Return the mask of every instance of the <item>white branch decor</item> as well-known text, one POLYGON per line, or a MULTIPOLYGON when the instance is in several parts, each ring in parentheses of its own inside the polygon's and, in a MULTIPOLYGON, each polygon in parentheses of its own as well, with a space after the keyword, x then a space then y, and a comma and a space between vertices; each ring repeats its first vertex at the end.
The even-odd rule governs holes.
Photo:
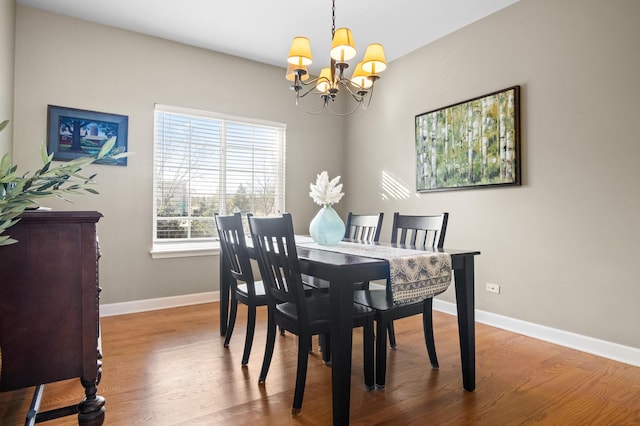
POLYGON ((310 192, 309 194, 316 204, 326 207, 328 207, 339 202, 345 193, 341 193, 343 184, 339 183, 340 175, 331 180, 330 181, 327 171, 322 171, 317 177, 316 184, 310 183, 310 192))

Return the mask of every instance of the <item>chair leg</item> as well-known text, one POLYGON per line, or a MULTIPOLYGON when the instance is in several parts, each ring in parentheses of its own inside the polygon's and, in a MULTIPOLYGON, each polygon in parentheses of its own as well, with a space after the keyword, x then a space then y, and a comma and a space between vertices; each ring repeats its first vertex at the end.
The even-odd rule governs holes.
POLYGON ((436 352, 433 328, 432 314, 432 310, 433 298, 425 299, 423 310, 423 326, 425 342, 427 349, 432 368, 437 369, 439 368, 436 352))
POLYGON ((298 361, 296 377, 296 381, 292 411, 292 416, 297 416, 300 414, 304 395, 308 363, 309 343, 309 336, 299 336, 298 343, 299 343, 298 354, 298 361))
POLYGON ((375 387, 374 358, 374 340, 373 317, 370 317, 367 321, 363 329, 363 360, 365 384, 367 390, 371 390, 375 387))
POLYGON ((225 336, 224 347, 228 347, 230 342, 231 337, 234 329, 237 313, 237 307, 238 303, 234 292, 231 297, 231 303, 230 307, 229 320, 227 328, 227 331, 225 336))
POLYGON ((330 335, 328 334, 323 334, 318 336, 321 343, 322 359, 325 364, 330 365, 331 363, 331 342, 330 335))
POLYGON ((376 369, 375 376, 376 388, 385 388, 386 364, 386 357, 387 331, 388 325, 385 318, 378 318, 376 321, 376 341, 375 350, 376 356, 375 363, 376 369))
POLYGON ((247 324, 247 328, 244 349, 242 361, 242 366, 247 366, 252 346, 253 339, 254 335, 256 318, 256 306, 253 304, 249 304, 248 307, 247 324))
POLYGON ((265 351, 261 371, 259 377, 259 384, 265 383, 267 374, 269 369, 272 358, 273 353, 275 344, 276 330, 275 318, 273 318, 274 314, 271 312, 268 313, 267 330, 267 334, 265 351))
POLYGON ((396 347, 396 343, 394 326, 393 321, 390 321, 388 325, 388 329, 389 341, 390 347, 395 349, 396 347))

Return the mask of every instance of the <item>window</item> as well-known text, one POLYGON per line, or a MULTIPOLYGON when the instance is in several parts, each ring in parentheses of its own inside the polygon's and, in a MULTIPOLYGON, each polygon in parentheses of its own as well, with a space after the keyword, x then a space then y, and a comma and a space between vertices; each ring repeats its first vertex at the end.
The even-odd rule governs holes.
POLYGON ((217 236, 213 213, 227 214, 251 212, 261 216, 277 215, 284 211, 284 162, 286 126, 282 124, 227 116, 209 112, 159 105, 155 106, 154 164, 154 230, 153 253, 217 248, 217 236))

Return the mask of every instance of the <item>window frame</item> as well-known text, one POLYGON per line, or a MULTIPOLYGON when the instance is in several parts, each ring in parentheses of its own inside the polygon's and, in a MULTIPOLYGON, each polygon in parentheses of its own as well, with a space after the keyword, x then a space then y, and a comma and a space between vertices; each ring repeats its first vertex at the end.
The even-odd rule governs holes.
MULTIPOLYGON (((185 257, 196 256, 206 256, 219 254, 219 241, 217 237, 166 239, 158 238, 157 233, 158 218, 157 191, 157 169, 156 156, 159 142, 158 137, 156 117, 158 112, 215 120, 220 122, 220 126, 224 129, 228 123, 236 123, 241 125, 272 128, 278 132, 277 147, 276 181, 276 211, 281 212, 285 211, 286 132, 287 126, 283 123, 237 116, 216 112, 159 104, 155 104, 153 115, 154 119, 153 132, 153 170, 152 189, 153 195, 152 218, 152 247, 150 251, 153 258, 185 257)), ((226 163, 228 138, 225 130, 221 130, 220 145, 216 148, 222 151, 219 171, 220 187, 227 184, 228 164, 226 163)), ((218 213, 223 214, 231 214, 231 212, 220 213, 220 207, 224 206, 228 200, 221 204, 219 197, 218 213)), ((191 221, 194 217, 189 210, 188 216, 180 217, 191 221)))

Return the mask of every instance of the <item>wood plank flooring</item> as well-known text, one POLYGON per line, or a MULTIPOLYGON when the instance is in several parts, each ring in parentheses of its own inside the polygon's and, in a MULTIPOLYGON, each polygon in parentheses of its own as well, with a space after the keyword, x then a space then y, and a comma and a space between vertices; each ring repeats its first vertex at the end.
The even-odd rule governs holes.
MULTIPOLYGON (((434 311, 434 323, 440 370, 430 369, 421 331, 421 317, 395 321, 398 348, 389 351, 386 389, 368 392, 363 388, 361 334, 355 331, 352 382, 351 421, 352 425, 560 425, 640 425, 640 368, 630 366, 480 324, 476 326, 477 389, 473 393, 462 389, 457 329, 454 317, 434 311)), ((237 325, 229 348, 225 349, 218 331, 218 303, 212 303, 179 308, 102 318, 103 376, 97 392, 106 398, 106 425, 331 425, 330 368, 323 364, 317 349, 310 357, 304 403, 301 417, 290 418, 296 363, 297 341, 294 335, 278 336, 274 357, 266 385, 262 387, 257 384, 264 344, 266 316, 264 308, 260 310, 252 354, 248 368, 241 368, 246 309, 240 304, 237 325)), ((33 389, 0 393, 0 425, 23 425, 33 389)), ((70 380, 45 386, 42 410, 80 402, 84 395, 78 380, 70 380)), ((44 423, 49 426, 77 424, 75 416, 44 423)))

